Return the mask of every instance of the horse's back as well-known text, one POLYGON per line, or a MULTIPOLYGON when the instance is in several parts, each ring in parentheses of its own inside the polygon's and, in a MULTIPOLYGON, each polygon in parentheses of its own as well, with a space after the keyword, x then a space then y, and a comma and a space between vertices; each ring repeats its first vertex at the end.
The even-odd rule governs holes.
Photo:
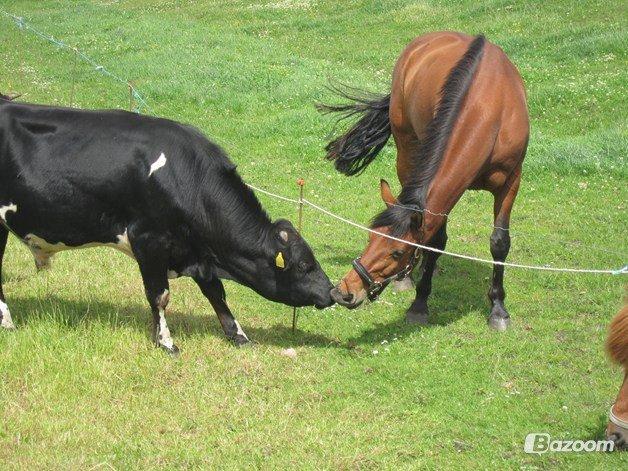
MULTIPOLYGON (((446 31, 429 33, 416 38, 403 50, 396 63, 393 76, 390 113, 391 124, 398 129, 407 129, 410 125, 420 138, 424 137, 425 128, 433 116, 440 100, 442 88, 450 72, 468 49, 475 37, 463 33, 446 31)), ((518 110, 527 121, 525 94, 522 80, 517 70, 501 48, 486 40, 481 62, 472 88, 466 101, 470 105, 475 97, 485 103, 488 97, 492 103, 501 105, 495 112, 508 108, 518 110), (477 93, 477 88, 483 88, 482 93, 477 93)))

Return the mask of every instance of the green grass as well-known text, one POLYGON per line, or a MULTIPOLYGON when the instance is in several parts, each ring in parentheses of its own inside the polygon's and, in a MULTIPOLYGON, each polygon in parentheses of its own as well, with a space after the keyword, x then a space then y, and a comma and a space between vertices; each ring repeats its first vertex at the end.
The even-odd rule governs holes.
MULTIPOLYGON (((404 325, 403 314, 413 294, 386 292, 379 301, 356 311, 301 309, 297 334, 290 332, 290 308, 269 302, 237 284, 227 284, 228 302, 256 347, 237 350, 225 340, 209 304, 188 279, 173 281, 169 321, 182 354, 176 362, 152 347, 148 337, 149 317, 138 270, 132 261, 109 249, 93 249, 57 255, 51 272, 36 274, 31 255, 12 237, 4 259, 4 288, 18 331, 0 333, 0 469, 290 468, 329 469, 544 469, 549 468, 618 469, 626 465, 627 455, 581 454, 526 455, 522 450, 525 434, 536 431, 567 439, 600 438, 622 374, 609 364, 602 350, 608 321, 621 305, 626 277, 552 274, 511 269, 506 271, 507 304, 513 317, 513 329, 503 335, 487 330, 489 266, 442 257, 431 300, 433 325, 425 328, 404 325), (287 346, 297 349, 296 361, 279 355, 287 346)), ((360 178, 342 178, 323 159, 322 147, 332 124, 313 109, 315 100, 334 100, 325 87, 329 78, 384 93, 395 59, 409 39, 426 31, 450 29, 484 33, 504 49, 523 73, 528 93, 533 128, 521 191, 513 212, 511 262, 580 267, 617 267, 626 262, 628 139, 625 116, 628 25, 623 1, 485 1, 447 2, 274 0, 254 3, 235 1, 6 1, 0 5, 43 31, 76 46, 113 71, 135 82, 157 114, 194 124, 227 149, 246 181, 294 197, 296 177, 305 177, 307 198, 364 224, 381 208, 377 187, 380 176, 396 183, 392 145, 360 178)), ((0 90, 24 93, 27 101, 68 105, 71 100, 73 57, 0 19, 0 90)), ((364 246, 366 235, 306 209, 304 233, 331 279, 339 279, 364 246)), ((488 258, 492 199, 485 193, 468 193, 451 214, 449 249, 488 258)), ((78 63, 73 105, 84 107, 127 107, 128 90, 78 63)), ((259 195, 272 217, 295 217, 295 208, 259 195)))

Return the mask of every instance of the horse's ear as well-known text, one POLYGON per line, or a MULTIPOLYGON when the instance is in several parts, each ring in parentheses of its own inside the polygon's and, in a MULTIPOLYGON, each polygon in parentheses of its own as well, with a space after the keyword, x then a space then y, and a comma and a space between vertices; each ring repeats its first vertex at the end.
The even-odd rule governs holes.
POLYGON ((390 187, 387 181, 381 178, 380 183, 380 191, 382 199, 385 203, 389 206, 397 204, 397 199, 393 195, 391 191, 390 187))

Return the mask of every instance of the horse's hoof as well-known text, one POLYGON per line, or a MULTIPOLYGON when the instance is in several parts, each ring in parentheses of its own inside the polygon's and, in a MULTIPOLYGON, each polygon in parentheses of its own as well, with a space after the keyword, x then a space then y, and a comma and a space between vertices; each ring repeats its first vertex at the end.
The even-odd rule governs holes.
POLYGON ((173 345, 170 347, 165 346, 160 344, 159 347, 165 351, 170 356, 173 358, 178 358, 180 354, 180 352, 179 348, 175 345, 173 345))
POLYGON ((497 331, 502 332, 507 331, 511 323, 511 322, 509 317, 504 317, 497 315, 491 315, 488 319, 488 326, 497 331))
POLYGON ((416 312, 409 310, 406 313, 406 322, 409 324, 416 324, 424 326, 428 325, 428 312, 416 312))
POLYGON ((392 288, 394 292, 401 292, 408 291, 414 289, 414 284, 411 277, 407 276, 401 280, 392 282, 392 288))
POLYGON ((624 451, 628 450, 628 443, 621 432, 617 431, 607 436, 607 439, 614 443, 614 451, 624 451))

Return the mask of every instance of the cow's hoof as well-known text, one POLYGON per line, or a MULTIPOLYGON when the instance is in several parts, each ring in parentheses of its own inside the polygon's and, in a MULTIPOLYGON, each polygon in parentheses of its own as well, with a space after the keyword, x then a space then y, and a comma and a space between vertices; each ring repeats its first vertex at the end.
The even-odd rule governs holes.
POLYGON ((411 277, 407 276, 401 280, 392 282, 392 288, 394 292, 401 292, 408 291, 414 289, 414 284, 411 277))
POLYGON ((252 345, 250 341, 247 337, 240 335, 236 335, 232 340, 235 346, 239 347, 243 347, 250 346, 252 345))
POLYGON ((488 323, 489 327, 497 331, 502 332, 507 331, 510 326, 511 322, 509 317, 504 317, 501 315, 495 314, 491 314, 488 319, 488 323))
POLYGON ((0 314, 0 327, 5 330, 14 330, 16 329, 10 317, 8 318, 5 316, 1 316, 0 314))
POLYGON ((173 358, 178 358, 180 354, 180 350, 177 346, 173 344, 173 345, 169 347, 160 344, 159 347, 165 351, 170 356, 173 358))
POLYGON ((416 324, 424 326, 428 325, 428 311, 416 312, 409 309, 406 313, 406 322, 409 324, 416 324))

